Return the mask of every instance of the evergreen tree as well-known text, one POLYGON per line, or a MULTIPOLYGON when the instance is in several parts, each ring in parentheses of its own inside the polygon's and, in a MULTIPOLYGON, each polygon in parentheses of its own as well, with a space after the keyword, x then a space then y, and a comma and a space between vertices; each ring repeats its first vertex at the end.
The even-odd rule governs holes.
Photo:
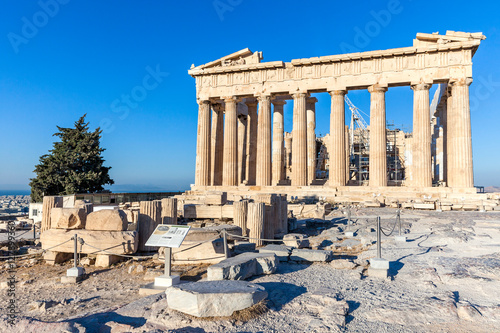
POLYGON ((54 142, 53 149, 49 153, 40 157, 40 162, 35 168, 36 177, 31 179, 31 198, 32 202, 41 202, 44 195, 65 195, 77 193, 92 193, 99 192, 104 190, 103 185, 108 184, 112 185, 115 182, 110 178, 109 173, 110 167, 103 166, 104 160, 100 154, 106 149, 100 148, 100 140, 102 131, 98 128, 93 132, 89 132, 88 123, 85 123, 86 114, 75 123, 75 128, 64 128, 57 126, 59 132, 52 135, 60 138, 61 142, 54 142))

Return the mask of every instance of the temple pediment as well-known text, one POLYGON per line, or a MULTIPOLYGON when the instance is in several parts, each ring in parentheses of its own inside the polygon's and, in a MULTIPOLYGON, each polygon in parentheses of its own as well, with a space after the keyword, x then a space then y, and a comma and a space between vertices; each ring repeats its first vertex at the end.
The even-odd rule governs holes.
POLYGON ((262 59, 262 52, 253 52, 248 48, 246 48, 241 50, 225 56, 209 63, 197 66, 192 65, 190 70, 198 70, 219 67, 239 66, 243 65, 258 64, 262 59))
POLYGON ((413 44, 414 47, 425 46, 431 44, 445 44, 453 42, 462 42, 478 40, 483 40, 487 38, 480 32, 477 33, 459 32, 448 30, 445 35, 441 35, 437 32, 431 34, 425 33, 417 33, 416 39, 414 39, 413 44))

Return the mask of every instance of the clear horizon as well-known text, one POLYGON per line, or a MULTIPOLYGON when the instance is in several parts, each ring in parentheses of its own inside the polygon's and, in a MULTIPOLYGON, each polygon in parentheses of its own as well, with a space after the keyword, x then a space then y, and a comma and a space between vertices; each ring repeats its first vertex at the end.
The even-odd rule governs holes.
MULTIPOLYGON (((194 181, 197 121, 195 81, 187 72, 191 65, 204 64, 247 47, 254 51, 263 51, 264 61, 288 61, 292 59, 411 46, 417 32, 445 34, 447 30, 483 33, 486 37, 473 58, 473 83, 470 87, 472 132, 475 186, 500 186, 500 154, 493 154, 500 116, 497 111, 500 100, 500 70, 495 55, 500 53, 499 4, 495 2, 471 7, 470 2, 458 1, 452 4, 438 2, 402 0, 346 2, 319 1, 307 6, 301 1, 274 2, 231 0, 196 2, 192 1, 169 3, 157 1, 94 1, 46 0, 27 2, 8 0, 0 16, 0 132, 6 141, 0 152, 0 190, 29 190, 28 184, 40 156, 47 153, 52 147, 57 126, 70 127, 86 112, 91 130, 99 126, 104 130, 101 145, 106 150, 103 154, 116 185, 110 188, 127 188, 131 191, 186 190, 194 181)), ((409 87, 390 88, 386 95, 387 121, 411 130, 413 94, 409 87)), ((317 135, 329 133, 330 96, 326 94, 317 94, 317 135)), ((365 91, 348 91, 350 100, 365 113, 369 113, 369 93, 365 91)), ((285 105, 285 131, 292 131, 292 102, 285 105)))

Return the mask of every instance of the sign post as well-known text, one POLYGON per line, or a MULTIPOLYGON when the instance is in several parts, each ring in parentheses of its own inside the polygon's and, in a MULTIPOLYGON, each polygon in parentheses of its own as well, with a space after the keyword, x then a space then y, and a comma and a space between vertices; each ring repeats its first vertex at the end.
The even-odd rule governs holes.
POLYGON ((179 248, 190 229, 190 226, 178 225, 171 225, 161 224, 157 226, 155 230, 147 241, 145 245, 150 246, 165 247, 165 263, 164 274, 155 278, 154 287, 169 287, 178 284, 181 278, 177 275, 171 275, 171 260, 172 248, 179 248))

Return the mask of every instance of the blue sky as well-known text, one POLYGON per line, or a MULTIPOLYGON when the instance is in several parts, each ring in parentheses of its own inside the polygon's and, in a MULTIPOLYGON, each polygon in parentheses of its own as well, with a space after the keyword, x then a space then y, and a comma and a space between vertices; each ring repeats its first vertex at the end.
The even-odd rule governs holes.
MULTIPOLYGON (((106 162, 117 185, 113 190, 186 190, 194 180, 197 110, 194 79, 186 73, 191 64, 200 65, 247 47, 254 51, 263 51, 264 62, 344 53, 348 51, 365 51, 410 46, 417 32, 429 33, 450 30, 485 33, 486 37, 473 59, 474 83, 470 86, 475 184, 500 186, 499 157, 497 145, 500 117, 497 111, 500 100, 500 70, 497 56, 500 52, 500 5, 494 1, 472 6, 470 1, 441 2, 400 0, 340 2, 336 1, 260 1, 238 0, 196 1, 125 0, 103 1, 52 0, 31 1, 5 0, 0 15, 0 132, 2 139, 0 154, 0 189, 28 189, 28 183, 39 157, 51 149, 57 125, 69 128, 85 112, 92 129, 101 125, 105 130, 102 140, 106 162), (136 97, 128 101, 126 95, 136 97)), ((390 88, 386 95, 387 120, 412 128, 412 92, 409 87, 390 88)), ((328 133, 329 98, 328 94, 319 94, 317 108, 317 134, 328 133)), ((348 95, 353 102, 368 114, 369 108, 369 92, 352 90, 348 95)), ((285 106, 286 130, 291 131, 291 103, 285 106)))

